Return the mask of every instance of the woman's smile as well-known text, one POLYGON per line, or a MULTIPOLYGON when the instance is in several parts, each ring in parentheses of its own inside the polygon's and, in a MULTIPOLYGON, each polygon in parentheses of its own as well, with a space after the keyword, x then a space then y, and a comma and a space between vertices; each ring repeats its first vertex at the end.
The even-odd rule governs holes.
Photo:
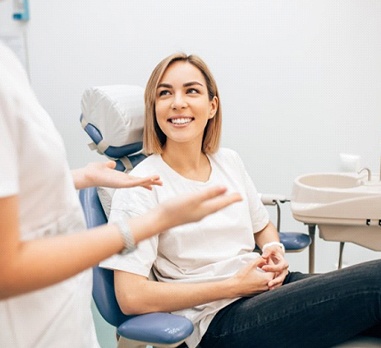
POLYGON ((193 121, 194 119, 193 117, 179 116, 175 116, 177 117, 172 117, 168 119, 168 123, 169 122, 174 125, 180 126, 184 126, 187 125, 193 121))

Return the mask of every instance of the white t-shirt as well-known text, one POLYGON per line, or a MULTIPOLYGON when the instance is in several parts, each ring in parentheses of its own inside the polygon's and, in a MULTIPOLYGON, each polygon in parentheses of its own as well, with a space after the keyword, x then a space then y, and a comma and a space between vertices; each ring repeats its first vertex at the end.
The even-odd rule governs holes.
MULTIPOLYGON (((29 240, 65 233, 74 233, 85 228, 83 215, 67 162, 64 146, 61 138, 48 115, 38 102, 30 87, 24 70, 11 51, 0 43, 0 197, 19 195, 19 211, 20 239, 29 240)), ((60 283, 43 289, 0 301, 0 348, 34 348, 59 347, 68 348, 99 347, 96 338, 90 305, 91 301, 92 274, 89 270, 60 283)))
MULTIPOLYGON (((122 189, 115 191, 109 221, 113 221, 121 216, 134 216, 143 214, 147 210, 168 199, 186 193, 195 192, 205 188, 217 185, 228 186, 228 192, 238 192, 243 196, 243 201, 230 206, 197 222, 174 228, 165 233, 140 243, 136 251, 126 256, 116 255, 101 263, 102 267, 120 270, 149 277, 151 268, 158 281, 178 283, 195 283, 221 280, 232 276, 247 263, 259 256, 253 250, 255 246, 253 234, 263 229, 269 221, 269 215, 259 198, 256 190, 239 157, 234 151, 227 149, 220 149, 216 154, 208 156, 212 170, 208 182, 199 182, 184 178, 168 166, 159 155, 152 155, 143 161, 132 171, 131 175, 142 176, 159 174, 163 182, 163 187, 155 186, 151 192, 142 188, 122 189)), ((236 300, 226 299, 175 312, 188 318, 194 323, 195 331, 186 341, 190 348, 197 346, 216 312, 236 300)))

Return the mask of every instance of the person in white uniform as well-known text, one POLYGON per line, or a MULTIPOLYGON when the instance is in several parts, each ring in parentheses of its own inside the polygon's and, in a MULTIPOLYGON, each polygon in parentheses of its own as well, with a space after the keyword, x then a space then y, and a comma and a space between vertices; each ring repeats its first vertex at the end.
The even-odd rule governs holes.
POLYGON ((256 189, 237 153, 232 150, 219 147, 222 118, 219 95, 216 83, 206 64, 197 56, 178 53, 164 59, 156 67, 149 78, 145 93, 146 110, 144 136, 144 150, 149 156, 131 172, 135 175, 160 174, 163 184, 149 191, 138 188, 117 190, 112 201, 110 222, 123 218, 140 216, 167 199, 182 194, 188 194, 218 184, 224 185, 232 192, 239 192, 243 200, 197 222, 170 229, 166 234, 157 235, 142 242, 134 253, 124 256, 116 255, 101 263, 102 267, 115 269, 115 289, 118 302, 124 314, 136 314, 159 311, 169 311, 186 316, 193 322, 195 330, 185 343, 189 348, 199 346, 203 348, 259 347, 264 348, 331 347, 367 330, 369 334, 381 336, 381 264, 380 260, 321 275, 313 275, 290 272, 278 234, 258 196, 256 189), (256 245, 263 251, 261 255, 253 251, 256 245), (158 281, 150 278, 152 270, 158 281))
POLYGON ((25 72, 15 56, 7 47, 0 43, 0 157, 2 161, 0 173, 0 348, 25 348, 68 347, 73 348, 98 347, 90 307, 92 279, 90 267, 116 253, 126 253, 135 248, 135 243, 179 224, 197 220, 241 199, 238 194, 225 194, 226 189, 220 185, 196 194, 169 201, 136 219, 123 219, 117 222, 86 231, 83 215, 76 189, 93 186, 126 187, 139 186, 149 191, 155 186, 162 184, 158 175, 138 178, 113 170, 115 162, 94 163, 70 172, 62 139, 45 111, 38 102, 30 86, 25 72))

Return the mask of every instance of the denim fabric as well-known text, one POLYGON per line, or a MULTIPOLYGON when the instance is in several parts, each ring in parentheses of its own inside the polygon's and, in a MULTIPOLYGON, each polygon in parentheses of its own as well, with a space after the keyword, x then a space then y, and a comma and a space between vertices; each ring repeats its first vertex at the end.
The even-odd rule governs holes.
POLYGON ((350 267, 340 270, 318 275, 311 275, 294 272, 288 274, 283 286, 278 289, 270 291, 248 298, 242 298, 223 309, 215 316, 201 342, 201 348, 230 348, 234 347, 285 348, 301 347, 314 348, 320 348, 329 347, 347 340, 366 331, 381 338, 381 260, 377 260, 350 267))

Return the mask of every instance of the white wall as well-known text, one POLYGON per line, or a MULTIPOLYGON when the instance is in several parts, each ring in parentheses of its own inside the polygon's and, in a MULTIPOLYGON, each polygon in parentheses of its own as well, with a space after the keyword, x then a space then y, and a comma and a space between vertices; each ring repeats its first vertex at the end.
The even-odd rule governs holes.
MULTIPOLYGON (((85 145, 88 140, 79 124, 81 94, 88 86, 119 83, 139 84, 144 86, 153 67, 166 55, 179 50, 200 55, 209 63, 219 85, 224 113, 223 145, 236 149, 244 159, 259 191, 290 195, 295 176, 307 172, 339 170, 339 152, 360 154, 363 164, 377 171, 380 163, 381 116, 381 2, 373 0, 322 0, 318 1, 296 0, 256 0, 216 1, 147 0, 133 1, 77 0, 55 1, 31 0, 30 7, 31 20, 24 26, 11 20, 11 0, 0 0, 0 32, 26 33, 31 81, 38 98, 51 115, 65 141, 71 166, 77 167, 99 156, 90 152, 85 145)), ((316 271, 331 270, 337 261, 338 244, 318 240, 316 262, 316 271)), ((348 244, 343 262, 350 264, 380 255, 363 248, 348 244)), ((289 256, 292 267, 307 271, 307 252, 289 256)), ((305 225, 293 220, 289 211, 285 206, 284 226, 300 231, 306 231, 305 225)))

